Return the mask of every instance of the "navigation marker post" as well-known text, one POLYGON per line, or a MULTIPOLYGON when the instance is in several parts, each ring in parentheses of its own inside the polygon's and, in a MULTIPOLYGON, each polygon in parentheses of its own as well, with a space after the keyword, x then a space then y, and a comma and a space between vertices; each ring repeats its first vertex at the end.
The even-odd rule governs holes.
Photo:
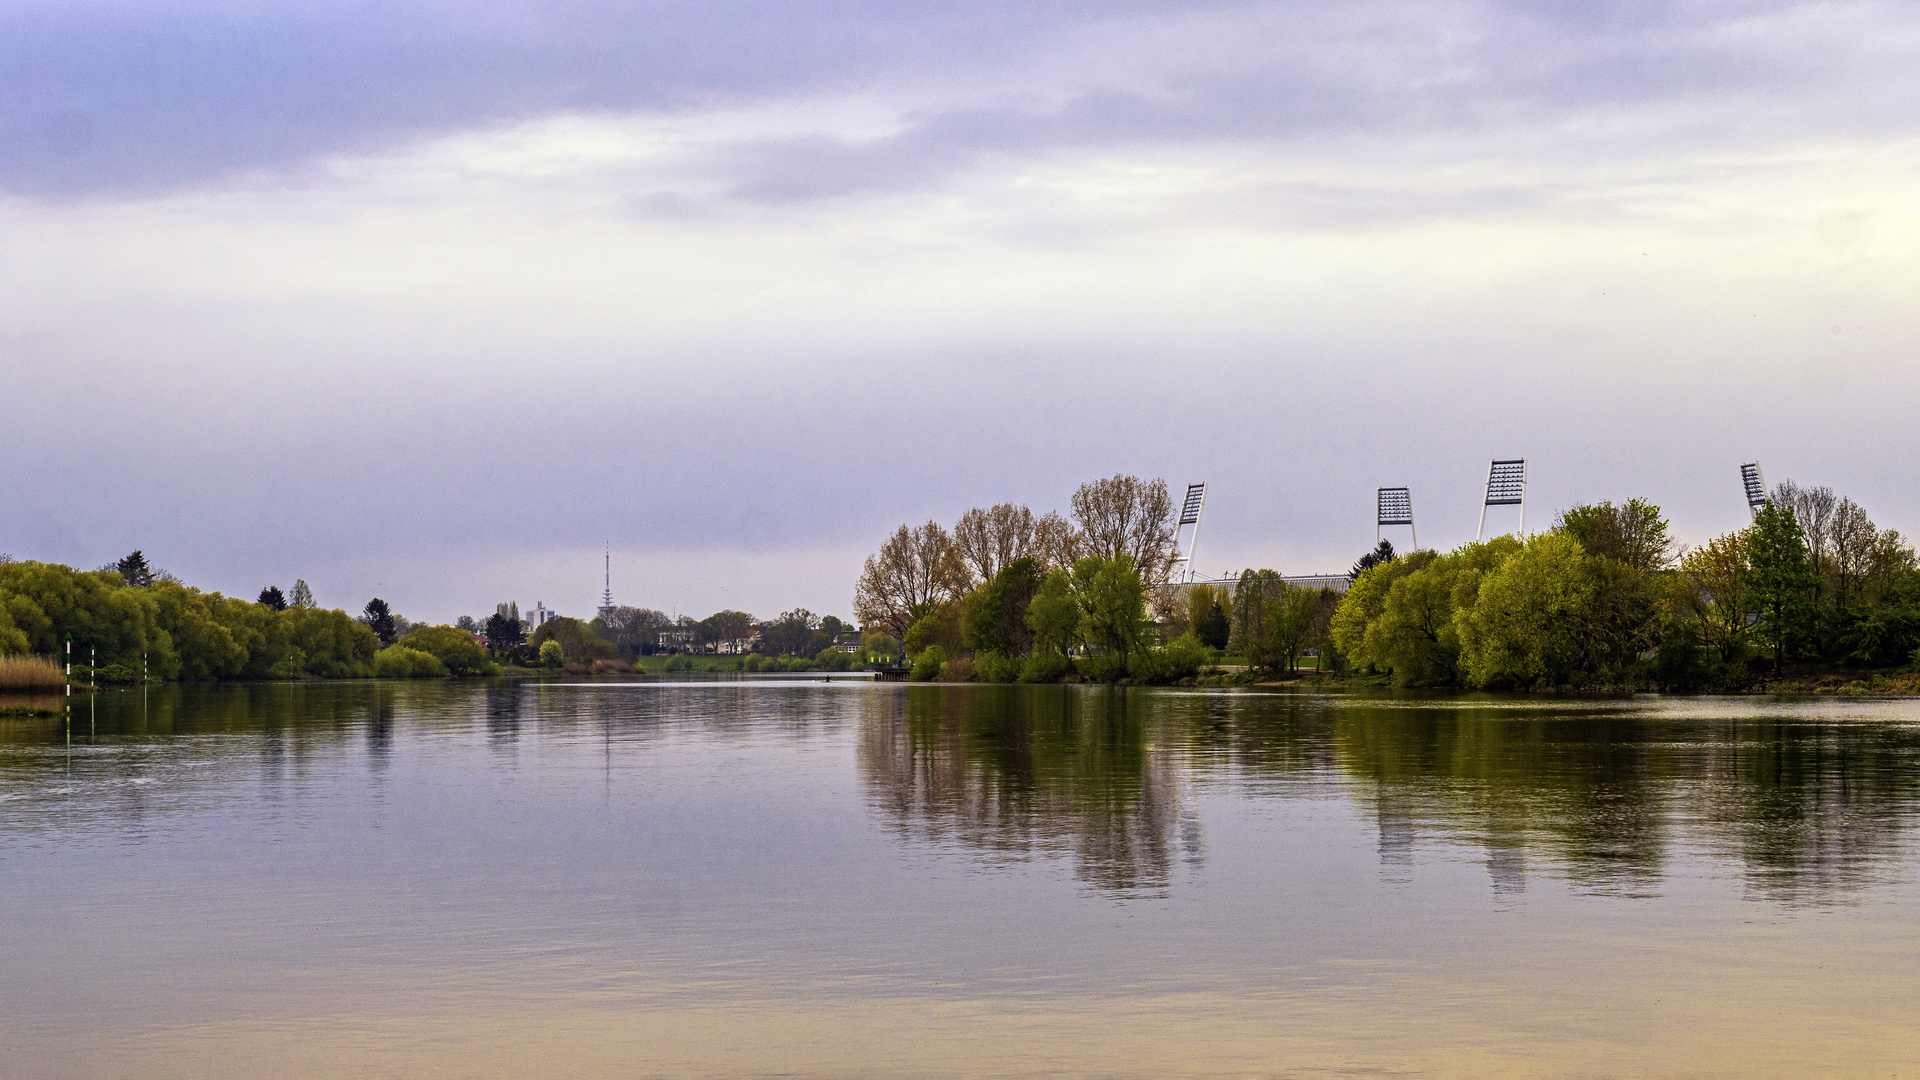
POLYGON ((1173 561, 1175 565, 1185 564, 1184 581, 1191 582, 1194 577, 1192 557, 1197 541, 1197 536, 1206 494, 1206 482, 1188 484, 1176 529, 1174 542, 1175 555, 1173 561), (1185 554, 1180 554, 1179 538, 1181 530, 1190 524, 1193 528, 1189 534, 1185 554))
POLYGON ((1514 459, 1494 459, 1490 465, 1485 496, 1480 515, 1480 523, 1476 533, 1476 543, 1482 538, 1487 507, 1499 505, 1518 505, 1520 509, 1520 522, 1519 535, 1524 538, 1525 497, 1527 478, 1526 458, 1514 459))
POLYGON ((1383 488, 1377 488, 1377 512, 1376 543, 1381 539, 1380 529, 1384 527, 1404 525, 1412 531, 1414 551, 1418 549, 1417 536, 1411 506, 1410 488, 1406 487, 1383 488))
POLYGON ((1740 467, 1744 492, 1751 517, 1756 518, 1760 509, 1767 505, 1769 501, 1759 463, 1755 462, 1743 463, 1740 467))

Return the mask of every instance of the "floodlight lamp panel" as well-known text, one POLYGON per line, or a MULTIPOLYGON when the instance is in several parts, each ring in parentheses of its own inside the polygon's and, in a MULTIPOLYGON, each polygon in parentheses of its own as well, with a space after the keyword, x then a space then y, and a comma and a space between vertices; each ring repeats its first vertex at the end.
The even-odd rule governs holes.
POLYGON ((1755 511, 1767 504, 1768 497, 1758 461, 1750 463, 1742 463, 1741 472, 1744 490, 1749 508, 1755 511))
POLYGON ((1197 524, 1203 504, 1206 484, 1202 482, 1188 485, 1178 525, 1197 524))
POLYGON ((1524 503, 1526 479, 1526 459, 1493 460, 1489 473, 1485 505, 1519 505, 1524 503))
POLYGON ((1413 522, 1411 506, 1410 489, 1403 487, 1377 489, 1377 524, 1382 526, 1393 525, 1402 525, 1411 526, 1413 522))

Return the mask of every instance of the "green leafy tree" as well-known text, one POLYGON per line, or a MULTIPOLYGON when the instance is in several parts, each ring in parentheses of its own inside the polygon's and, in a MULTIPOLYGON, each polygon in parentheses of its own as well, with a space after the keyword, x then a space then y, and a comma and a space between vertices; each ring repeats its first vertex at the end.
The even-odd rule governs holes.
POLYGON ((1124 661, 1139 649, 1145 624, 1145 589, 1131 555, 1124 552, 1110 557, 1087 557, 1076 563, 1072 572, 1073 597, 1081 609, 1080 634, 1088 643, 1099 647, 1124 661))
POLYGON ((1203 647, 1224 650, 1229 647, 1232 626, 1231 599, 1224 589, 1217 589, 1204 584, 1194 585, 1189 595, 1188 616, 1190 632, 1203 647))
POLYGON ((1744 531, 1724 535, 1688 552, 1681 561, 1675 587, 1671 594, 1675 613, 1691 631, 1697 644, 1724 662, 1738 657, 1741 639, 1747 629, 1750 595, 1747 585, 1750 534, 1744 531))
POLYGON ((902 640, 909 657, 917 657, 926 650, 935 646, 941 647, 944 655, 952 655, 962 649, 960 604, 944 601, 909 626, 902 640))
POLYGON ((1813 593, 1818 581, 1809 560, 1803 534, 1791 507, 1771 502, 1761 508, 1748 531, 1748 571, 1746 579, 1750 608, 1761 616, 1751 633, 1773 653, 1776 672, 1780 670, 1788 653, 1804 643, 1813 622, 1813 593))
POLYGON ((961 604, 961 635, 964 646, 979 654, 991 653, 1006 657, 1024 657, 1032 651, 1034 632, 1027 620, 1028 609, 1042 582, 1037 560, 1027 555, 1010 560, 987 583, 970 593, 961 604))
POLYGON ((1399 557, 1364 568, 1349 587, 1332 619, 1330 635, 1337 649, 1356 667, 1390 672, 1392 660, 1384 654, 1377 655, 1370 640, 1370 632, 1383 614, 1394 581, 1424 566, 1434 556, 1428 552, 1417 552, 1405 557, 1399 557))
POLYGON ((1065 569, 1056 569, 1045 576, 1028 607, 1027 621, 1034 634, 1033 653, 1063 658, 1080 642, 1081 610, 1073 594, 1072 573, 1065 569))
POLYGON ((556 668, 563 666, 565 659, 565 651, 560 642, 552 637, 538 643, 538 654, 539 662, 543 667, 556 668))
POLYGON ((617 646, 594 633, 588 622, 576 618, 560 616, 549 619, 535 630, 528 643, 535 649, 544 664, 548 654, 545 646, 550 640, 561 648, 563 657, 586 661, 615 658, 620 652, 617 646))
POLYGON ((443 677, 449 673, 444 665, 429 653, 411 648, 402 644, 394 644, 379 651, 374 660, 373 671, 376 678, 420 678, 443 677))
POLYGON ((406 647, 432 655, 453 675, 472 675, 485 673, 491 667, 486 652, 474 639, 472 634, 453 626, 421 626, 414 629, 398 642, 406 647))
POLYGON ((1574 538, 1589 556, 1613 559, 1643 574, 1663 570, 1673 559, 1673 544, 1668 535, 1668 525, 1658 506, 1636 497, 1616 508, 1611 502, 1578 505, 1560 514, 1554 528, 1574 538))
POLYGON ((257 602, 273 611, 284 611, 288 605, 284 595, 276 585, 270 585, 262 589, 257 602))
POLYGON ((814 633, 819 621, 813 613, 805 609, 795 609, 783 613, 762 628, 756 647, 760 651, 778 655, 811 655, 814 633))
POLYGON ((1585 552, 1575 539, 1557 531, 1528 537, 1521 550, 1482 577, 1471 605, 1457 605, 1455 619, 1463 667, 1470 683, 1483 688, 1527 688, 1537 684, 1558 685, 1568 683, 1590 655, 1579 627, 1579 617, 1592 600, 1595 588, 1585 552))

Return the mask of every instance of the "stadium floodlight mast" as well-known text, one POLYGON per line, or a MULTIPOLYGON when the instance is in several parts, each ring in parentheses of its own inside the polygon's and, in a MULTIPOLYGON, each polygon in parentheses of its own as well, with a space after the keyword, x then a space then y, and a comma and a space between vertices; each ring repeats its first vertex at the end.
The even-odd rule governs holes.
POLYGON ((1192 558, 1195 547, 1206 494, 1206 484, 1202 482, 1188 485, 1179 518, 1176 525, 1174 565, 1185 564, 1184 573, 1176 573, 1176 580, 1191 582, 1194 578, 1192 558), (1192 525, 1183 554, 1179 543, 1181 531, 1192 525))
POLYGON ((1377 488, 1377 514, 1376 543, 1381 539, 1380 532, 1382 527, 1404 525, 1412 531, 1414 551, 1418 549, 1417 536, 1411 506, 1410 488, 1406 487, 1377 488))
POLYGON ((1767 494, 1759 463, 1755 462, 1743 463, 1740 467, 1745 496, 1751 517, 1757 518, 1758 511, 1770 501, 1767 494))
POLYGON ((1525 496, 1527 476, 1526 458, 1514 459, 1496 459, 1491 462, 1488 477, 1486 493, 1480 515, 1480 523, 1476 533, 1476 543, 1482 538, 1487 507, 1499 505, 1518 505, 1520 509, 1520 525, 1519 534, 1524 537, 1525 496))

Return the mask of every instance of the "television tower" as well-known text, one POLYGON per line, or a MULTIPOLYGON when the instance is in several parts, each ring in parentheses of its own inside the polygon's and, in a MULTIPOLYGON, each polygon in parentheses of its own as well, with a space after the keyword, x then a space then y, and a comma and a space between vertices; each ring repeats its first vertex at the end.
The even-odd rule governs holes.
POLYGON ((604 618, 610 615, 614 609, 610 585, 610 542, 608 540, 605 555, 605 586, 603 594, 603 603, 599 610, 599 615, 604 618))

